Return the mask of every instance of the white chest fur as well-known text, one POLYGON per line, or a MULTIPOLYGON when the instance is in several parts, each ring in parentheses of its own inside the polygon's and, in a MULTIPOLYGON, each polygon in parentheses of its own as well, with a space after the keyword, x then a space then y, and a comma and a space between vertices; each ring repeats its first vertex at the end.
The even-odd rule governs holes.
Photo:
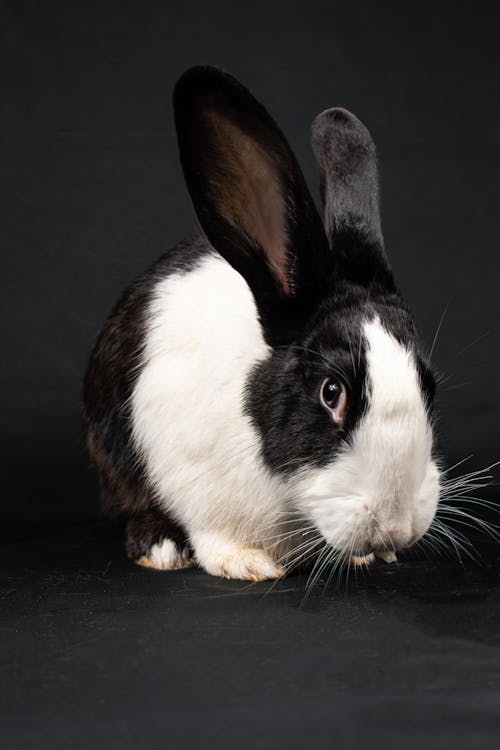
POLYGON ((158 283, 149 310, 142 368, 132 398, 133 429, 136 444, 144 459, 148 478, 161 505, 183 524, 191 538, 202 532, 214 530, 242 543, 252 543, 267 535, 284 508, 284 487, 268 473, 259 456, 260 439, 243 408, 244 387, 250 371, 257 362, 267 357, 270 351, 264 340, 253 297, 244 280, 219 256, 214 254, 205 258, 196 269, 188 273, 173 274, 158 283))

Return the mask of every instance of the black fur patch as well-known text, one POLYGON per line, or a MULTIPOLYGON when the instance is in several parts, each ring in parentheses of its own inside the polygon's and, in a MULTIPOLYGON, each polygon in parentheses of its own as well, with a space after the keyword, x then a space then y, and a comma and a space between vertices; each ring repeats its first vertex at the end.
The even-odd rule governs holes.
POLYGON ((136 560, 143 556, 148 557, 152 546, 160 543, 166 539, 173 541, 181 551, 189 547, 188 541, 184 530, 164 513, 158 510, 150 510, 133 517, 128 520, 126 528, 126 551, 129 558, 136 560))

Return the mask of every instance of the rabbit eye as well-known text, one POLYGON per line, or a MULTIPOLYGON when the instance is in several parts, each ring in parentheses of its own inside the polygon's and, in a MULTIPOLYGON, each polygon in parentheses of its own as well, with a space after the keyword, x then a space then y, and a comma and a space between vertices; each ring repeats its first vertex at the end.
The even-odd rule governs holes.
POLYGON ((320 391, 320 401, 322 405, 331 415, 335 423, 342 426, 345 418, 347 402, 347 395, 345 387, 341 382, 327 377, 322 383, 320 391))

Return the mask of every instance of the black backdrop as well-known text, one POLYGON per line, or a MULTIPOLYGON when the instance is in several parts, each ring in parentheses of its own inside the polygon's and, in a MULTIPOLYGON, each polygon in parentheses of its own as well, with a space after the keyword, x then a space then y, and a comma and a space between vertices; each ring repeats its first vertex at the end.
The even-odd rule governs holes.
POLYGON ((499 171, 498 12, 496 2, 341 2, 337 0, 268 2, 75 2, 1 1, 0 75, 2 306, 1 322, 2 400, 0 415, 2 482, 1 521, 12 524, 61 522, 89 519, 99 513, 96 488, 81 442, 79 430, 80 388, 86 357, 100 325, 124 285, 171 244, 197 228, 179 168, 171 110, 171 87, 184 69, 199 62, 220 65, 239 77, 267 106, 284 129, 315 192, 317 176, 309 142, 309 122, 324 107, 339 105, 351 109, 370 127, 378 145, 381 168, 383 220, 388 251, 399 282, 415 312, 425 341, 430 346, 440 319, 446 311, 434 352, 435 365, 449 378, 440 391, 443 436, 450 463, 474 453, 468 465, 477 469, 500 457, 496 433, 500 395, 498 256, 499 171))

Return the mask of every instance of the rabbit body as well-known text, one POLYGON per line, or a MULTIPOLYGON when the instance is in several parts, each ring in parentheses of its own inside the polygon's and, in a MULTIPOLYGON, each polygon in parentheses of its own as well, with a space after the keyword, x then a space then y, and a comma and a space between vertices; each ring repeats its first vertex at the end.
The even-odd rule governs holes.
POLYGON ((335 560, 404 548, 422 536, 433 520, 439 495, 439 475, 432 422, 434 377, 418 340, 414 322, 395 285, 384 251, 379 215, 376 164, 373 143, 367 129, 346 110, 326 110, 313 123, 313 145, 320 166, 325 222, 320 220, 291 149, 270 116, 236 80, 214 68, 194 68, 177 83, 174 99, 180 154, 188 188, 205 235, 176 245, 125 291, 103 329, 91 355, 84 388, 84 421, 88 448, 99 474, 106 510, 126 522, 126 552, 136 563, 162 569, 173 569, 196 563, 213 575, 252 580, 279 578, 294 564, 318 555, 335 560))

